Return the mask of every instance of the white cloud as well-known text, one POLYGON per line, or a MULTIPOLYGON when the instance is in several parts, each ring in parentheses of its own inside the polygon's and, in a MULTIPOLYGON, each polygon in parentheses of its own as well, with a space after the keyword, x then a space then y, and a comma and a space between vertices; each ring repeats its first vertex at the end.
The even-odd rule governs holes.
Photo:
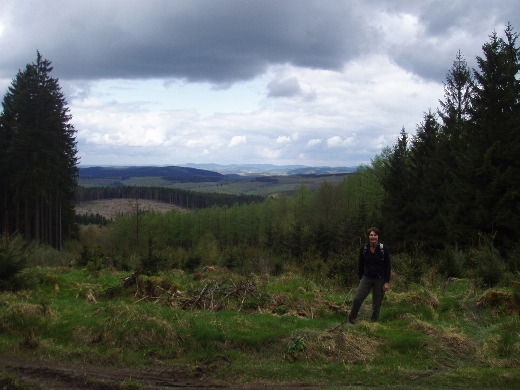
POLYGON ((356 138, 354 134, 353 136, 345 138, 344 139, 338 136, 334 136, 328 139, 327 140, 327 146, 332 148, 337 147, 347 147, 353 145, 356 138))
POLYGON ((312 139, 308 141, 307 145, 310 147, 312 147, 322 144, 323 140, 321 139, 312 139))
POLYGON ((285 136, 278 136, 276 140, 276 143, 279 144, 284 144, 292 142, 292 141, 291 137, 285 136))
POLYGON ((228 145, 230 147, 234 147, 247 143, 247 137, 245 136, 233 136, 231 140, 228 145))

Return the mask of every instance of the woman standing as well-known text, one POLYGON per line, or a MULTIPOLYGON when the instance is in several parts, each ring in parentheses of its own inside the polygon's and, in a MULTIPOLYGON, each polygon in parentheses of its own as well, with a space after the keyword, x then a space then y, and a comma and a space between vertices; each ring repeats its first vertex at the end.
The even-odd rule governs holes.
POLYGON ((372 313, 371 320, 376 322, 379 318, 380 308, 386 291, 390 288, 390 279, 391 269, 390 256, 387 248, 379 242, 379 238, 380 230, 376 227, 372 227, 367 231, 369 243, 361 247, 359 257, 359 273, 360 283, 354 298, 351 310, 349 316, 349 322, 354 324, 361 306, 367 296, 372 290, 372 313))

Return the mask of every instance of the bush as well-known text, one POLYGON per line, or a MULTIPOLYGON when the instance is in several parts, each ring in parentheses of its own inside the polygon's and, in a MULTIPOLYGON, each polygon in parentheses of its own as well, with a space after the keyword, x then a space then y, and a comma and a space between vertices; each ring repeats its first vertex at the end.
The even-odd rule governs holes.
POLYGON ((421 278, 424 274, 426 269, 427 269, 426 260, 423 255, 418 252, 414 254, 403 253, 396 255, 392 257, 392 267, 398 275, 402 275, 407 283, 419 282, 421 278))
POLYGON ((464 252, 457 248, 446 248, 444 257, 439 261, 438 266, 438 272, 446 277, 462 277, 464 273, 463 270, 464 270, 465 256, 464 252))
POLYGON ((334 256, 330 259, 331 265, 326 276, 335 282, 342 287, 346 287, 350 286, 357 285, 359 281, 358 272, 358 262, 357 251, 351 251, 346 255, 338 255, 334 256))
POLYGON ((0 244, 0 291, 10 290, 13 291, 19 290, 25 288, 24 279, 20 277, 21 271, 25 269, 28 261, 28 257, 24 248, 26 244, 20 236, 14 236, 12 239, 4 235, 0 244))
POLYGON ((501 258, 498 250, 494 247, 491 239, 481 236, 481 241, 477 247, 469 249, 468 260, 466 265, 466 269, 469 270, 469 276, 482 280, 484 286, 491 287, 495 286, 500 282, 502 277, 506 270, 506 264, 501 258))

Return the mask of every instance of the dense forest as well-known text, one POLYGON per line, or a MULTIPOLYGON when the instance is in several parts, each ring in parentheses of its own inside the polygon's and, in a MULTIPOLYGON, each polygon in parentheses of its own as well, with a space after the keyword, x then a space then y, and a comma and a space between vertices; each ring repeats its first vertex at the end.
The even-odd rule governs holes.
POLYGON ((400 247, 406 247, 419 240, 428 247, 441 248, 447 244, 468 245, 478 243, 479 233, 492 237, 498 247, 505 249, 517 244, 520 237, 520 184, 518 180, 520 169, 518 154, 520 142, 520 96, 518 35, 509 24, 505 30, 505 39, 495 33, 491 34, 488 42, 483 45, 483 55, 477 57, 478 69, 470 70, 462 54, 458 53, 444 84, 445 95, 438 112, 428 111, 414 136, 410 140, 404 129, 393 148, 384 153, 384 174, 381 181, 385 192, 383 203, 383 219, 388 237, 400 247))
POLYGON ((262 201, 263 197, 251 195, 230 195, 215 193, 204 193, 172 188, 160 187, 118 186, 109 186, 107 187, 79 187, 76 191, 76 202, 82 202, 103 199, 115 199, 122 198, 151 200, 164 202, 181 207, 195 210, 215 206, 230 206, 237 202, 239 204, 262 201))

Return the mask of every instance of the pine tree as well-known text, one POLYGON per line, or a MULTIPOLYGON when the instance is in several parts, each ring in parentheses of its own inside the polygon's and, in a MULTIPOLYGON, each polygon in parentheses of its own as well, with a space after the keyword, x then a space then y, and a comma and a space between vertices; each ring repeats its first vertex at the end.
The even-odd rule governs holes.
POLYGON ((470 221, 478 231, 496 235, 500 244, 511 244, 510 240, 520 236, 520 183, 518 179, 520 172, 520 166, 517 155, 520 138, 520 82, 517 77, 520 70, 519 56, 520 51, 516 44, 519 34, 514 32, 512 26, 508 24, 505 31, 505 40, 494 33, 490 37, 490 41, 483 45, 483 57, 477 57, 479 70, 474 71, 476 83, 475 94, 472 102, 471 135, 468 139, 469 152, 472 174, 468 184, 475 193, 475 204, 470 221))
POLYGON ((408 135, 403 127, 397 141, 389 155, 385 165, 385 174, 381 179, 381 183, 384 190, 384 194, 382 208, 383 219, 385 222, 385 236, 389 241, 397 243, 406 247, 407 239, 411 235, 410 228, 412 222, 413 214, 411 208, 411 202, 413 194, 411 183, 409 149, 408 144, 408 135))
POLYGON ((444 227, 442 217, 444 205, 444 196, 445 178, 439 140, 440 126, 433 112, 425 113, 423 122, 417 128, 417 132, 412 141, 410 151, 410 181, 414 187, 414 196, 410 201, 413 206, 410 211, 413 216, 413 222, 410 227, 410 239, 421 240, 427 247, 440 247, 445 240, 444 227))
POLYGON ((38 51, 36 63, 28 64, 25 69, 17 74, 3 99, 3 111, 0 117, 0 135, 1 143, 3 176, 4 183, 2 230, 8 233, 18 232, 23 234, 26 239, 35 239, 60 248, 64 239, 71 235, 74 229, 74 195, 77 173, 77 153, 74 127, 70 123, 71 117, 57 79, 50 76, 52 70, 51 63, 43 58, 38 51))
POLYGON ((468 133, 468 126, 471 113, 471 107, 474 90, 474 79, 465 59, 459 50, 451 69, 448 73, 444 85, 444 101, 440 101, 441 109, 438 114, 442 120, 442 125, 439 140, 439 159, 443 164, 441 168, 444 176, 444 185, 443 190, 444 206, 441 214, 446 230, 446 242, 459 243, 467 238, 468 222, 466 218, 471 207, 474 202, 474 194, 466 187, 467 176, 472 174, 466 170, 473 166, 468 161, 468 143, 471 139, 468 133))

